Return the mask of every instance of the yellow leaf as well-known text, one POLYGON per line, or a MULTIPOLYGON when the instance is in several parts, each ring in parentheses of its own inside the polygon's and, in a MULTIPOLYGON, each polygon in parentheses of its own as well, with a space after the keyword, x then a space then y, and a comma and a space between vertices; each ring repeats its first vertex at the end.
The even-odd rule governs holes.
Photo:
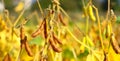
POLYGON ((112 46, 109 48, 109 52, 107 57, 108 59, 108 61, 120 61, 120 54, 116 54, 113 49, 112 46))
POLYGON ((87 57, 86 61, 96 61, 96 59, 94 55, 93 54, 89 54, 87 57))
POLYGON ((94 46, 94 44, 92 40, 87 36, 86 35, 86 39, 90 45, 90 46, 94 46))
MULTIPOLYGON (((83 53, 85 49, 86 48, 82 45, 81 44, 80 49, 81 53, 83 53)), ((84 37, 82 42, 85 44, 86 42, 86 37, 84 37)))

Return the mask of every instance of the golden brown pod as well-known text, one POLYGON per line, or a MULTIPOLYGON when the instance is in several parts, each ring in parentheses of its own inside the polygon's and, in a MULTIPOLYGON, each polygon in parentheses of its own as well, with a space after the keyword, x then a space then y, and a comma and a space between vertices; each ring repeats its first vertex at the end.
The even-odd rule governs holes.
POLYGON ((44 36, 46 40, 47 38, 47 26, 46 17, 44 20, 45 24, 44 22, 44 36))
POLYGON ((24 44, 22 42, 20 46, 21 49, 24 48, 24 44))
POLYGON ((24 31, 23 25, 22 27, 21 25, 20 32, 20 37, 21 49, 24 47, 24 43, 26 42, 25 38, 26 38, 24 31))
POLYGON ((25 27, 21 26, 20 31, 20 36, 21 40, 24 40, 25 35, 24 28, 25 27))
POLYGON ((3 61, 12 61, 12 59, 8 53, 4 58, 3 61))
POLYGON ((21 50, 24 46, 25 48, 25 49, 29 56, 33 56, 33 53, 31 51, 29 46, 27 42, 27 36, 25 34, 23 25, 21 25, 20 32, 20 38, 21 46, 21 50))
POLYGON ((38 36, 40 33, 41 33, 44 22, 43 20, 39 27, 35 32, 33 32, 31 36, 34 37, 38 36))
POLYGON ((104 53, 104 60, 102 61, 108 61, 107 58, 106 53, 104 53))
POLYGON ((52 48, 55 52, 59 52, 58 53, 62 51, 62 49, 57 46, 56 44, 55 46, 55 42, 53 40, 49 39, 50 44, 52 48))
POLYGON ((62 45, 63 44, 61 40, 59 40, 53 33, 53 40, 62 45))
POLYGON ((66 24, 63 20, 62 14, 60 13, 59 12, 58 17, 61 23, 65 26, 66 26, 66 24))
POLYGON ((112 46, 114 50, 117 54, 120 54, 120 49, 118 43, 115 38, 113 34, 112 34, 110 39, 112 46))
POLYGON ((25 49, 27 53, 29 56, 33 56, 33 54, 27 42, 25 42, 24 46, 25 44, 25 49))

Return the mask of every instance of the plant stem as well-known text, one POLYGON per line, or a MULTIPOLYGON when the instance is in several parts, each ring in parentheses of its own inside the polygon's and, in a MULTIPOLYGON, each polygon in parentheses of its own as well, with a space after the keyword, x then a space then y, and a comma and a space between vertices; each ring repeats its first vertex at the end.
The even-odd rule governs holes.
POLYGON ((87 15, 86 20, 86 35, 88 35, 88 31, 89 21, 89 17, 87 15))
POLYGON ((23 8, 23 10, 18 17, 14 23, 13 27, 14 26, 16 26, 16 25, 24 13, 25 11, 23 8))
POLYGON ((108 20, 110 13, 110 0, 108 0, 108 8, 106 16, 106 20, 108 20))
POLYGON ((59 6, 59 9, 66 15, 68 19, 71 19, 67 13, 66 13, 64 9, 59 6))
POLYGON ((99 30, 100 42, 103 50, 104 48, 102 37, 101 29, 100 20, 98 12, 98 10, 93 4, 93 8, 94 8, 96 12, 96 16, 98 21, 97 20, 98 24, 98 28, 99 30))
POLYGON ((44 17, 44 14, 41 6, 38 0, 37 1, 37 3, 39 7, 39 9, 43 17, 44 17))
POLYGON ((93 52, 93 53, 99 61, 101 61, 93 49, 92 49, 88 46, 86 45, 75 37, 70 30, 66 28, 66 29, 71 36, 75 39, 75 41, 82 45, 88 49, 93 52))
POLYGON ((79 43, 85 47, 91 50, 92 50, 92 49, 79 40, 75 37, 69 29, 67 29, 68 33, 79 43))
POLYGON ((71 49, 75 59, 75 61, 78 61, 77 56, 75 52, 74 48, 71 49))
POLYGON ((85 3, 84 0, 82 0, 82 4, 84 8, 85 7, 85 3))
POLYGON ((5 12, 6 19, 6 22, 8 22, 10 26, 14 26, 13 25, 9 17, 9 11, 7 10, 5 10, 6 14, 5 12))

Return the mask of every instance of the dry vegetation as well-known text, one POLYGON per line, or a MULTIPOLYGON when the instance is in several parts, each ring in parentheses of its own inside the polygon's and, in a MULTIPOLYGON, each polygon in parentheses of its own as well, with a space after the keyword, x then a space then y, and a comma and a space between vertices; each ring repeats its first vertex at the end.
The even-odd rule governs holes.
POLYGON ((119 29, 119 24, 116 24, 117 17, 112 9, 110 9, 110 0, 108 0, 108 10, 105 17, 101 19, 99 15, 99 11, 96 6, 93 5, 91 0, 88 1, 82 0, 83 6, 84 7, 80 9, 83 9, 83 17, 82 19, 86 22, 84 23, 79 23, 82 21, 78 21, 76 24, 73 20, 75 19, 71 19, 68 14, 64 11, 60 5, 59 0, 51 0, 52 4, 51 3, 47 9, 42 9, 41 5, 40 4, 37 0, 37 4, 38 4, 40 10, 39 13, 36 11, 35 12, 31 12, 31 15, 27 16, 27 18, 24 18, 24 16, 25 10, 20 9, 21 6, 20 6, 14 9, 19 12, 19 16, 14 20, 15 17, 11 16, 10 17, 9 11, 5 9, 4 11, 5 12, 0 14, 0 61, 119 61, 120 59, 120 50, 119 43, 118 41, 120 36, 119 35, 120 30, 119 29), (39 14, 41 15, 39 17, 38 13, 39 14))

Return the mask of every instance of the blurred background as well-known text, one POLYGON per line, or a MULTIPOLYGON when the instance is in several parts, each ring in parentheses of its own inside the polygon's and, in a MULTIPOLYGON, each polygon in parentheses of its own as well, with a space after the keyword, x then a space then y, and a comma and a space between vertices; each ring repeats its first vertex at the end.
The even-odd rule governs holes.
MULTIPOLYGON (((35 11, 38 11, 39 13, 39 10, 36 0, 1 0, 0 3, 0 12, 2 12, 4 8, 10 11, 11 13, 16 15, 17 14, 23 9, 25 9, 27 14, 28 13, 35 11)), ((80 19, 80 16, 83 9, 82 6, 82 0, 60 0, 61 6, 65 11, 67 11, 68 14, 72 17, 77 20, 78 19, 80 19)), ((99 9, 100 13, 101 11, 104 15, 107 9, 107 0, 93 0, 93 4, 99 9)), ((120 0, 111 0, 111 10, 112 8, 115 12, 119 13, 120 9, 120 0)), ((43 9, 48 8, 49 4, 51 4, 51 0, 39 0, 39 2, 40 2, 43 9)), ((86 2, 89 0, 85 0, 86 2)))
MULTIPOLYGON (((14 9, 18 4, 19 6, 20 2, 23 2, 24 4, 25 9, 28 9, 33 11, 34 10, 38 10, 38 7, 36 3, 36 0, 1 0, 0 3, 0 10, 3 10, 3 8, 7 9, 11 11, 14 11, 14 9)), ((82 11, 82 0, 60 0, 61 6, 67 11, 82 11)), ((100 9, 104 11, 107 10, 107 0, 93 0, 93 4, 95 5, 100 9)), ((111 0, 111 8, 115 10, 118 10, 119 12, 120 8, 120 0, 111 0)), ((50 0, 39 0, 41 4, 42 8, 47 8, 48 6, 51 2, 50 0)))

